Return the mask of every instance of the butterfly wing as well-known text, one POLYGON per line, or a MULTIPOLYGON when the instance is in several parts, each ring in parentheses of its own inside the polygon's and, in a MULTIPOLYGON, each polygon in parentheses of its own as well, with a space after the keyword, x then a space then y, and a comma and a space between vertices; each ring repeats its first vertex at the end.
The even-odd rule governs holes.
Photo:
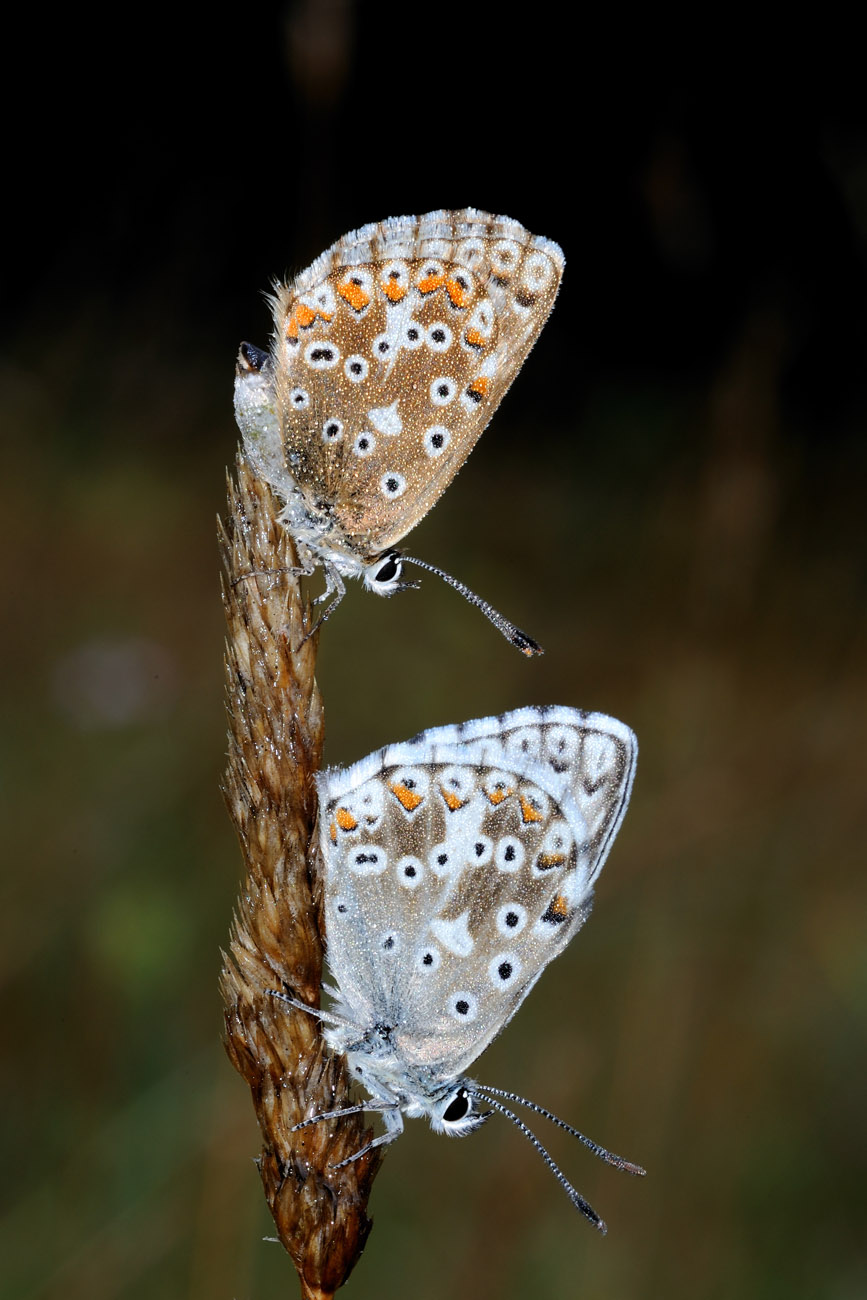
POLYGON ((283 459, 313 515, 321 517, 325 547, 369 561, 401 539, 432 507, 471 451, 534 344, 554 304, 565 261, 558 245, 529 233, 515 221, 470 210, 390 219, 346 235, 291 283, 278 286, 273 302, 275 325, 266 411, 277 415, 266 431, 245 429, 245 440, 255 446, 259 464, 283 459))
POLYGON ((534 709, 427 732, 407 744, 388 747, 348 769, 319 777, 328 958, 341 995, 341 1011, 361 1029, 380 1022, 395 1026, 396 1049, 407 1069, 441 1080, 459 1076, 509 1020, 547 964, 565 947, 589 914, 593 885, 625 811, 638 751, 632 731, 612 718, 563 708, 534 709))

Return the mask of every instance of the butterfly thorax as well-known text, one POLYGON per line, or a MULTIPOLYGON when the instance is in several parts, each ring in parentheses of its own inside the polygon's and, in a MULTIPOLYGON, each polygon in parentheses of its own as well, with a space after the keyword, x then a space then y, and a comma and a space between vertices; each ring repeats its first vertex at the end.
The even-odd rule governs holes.
POLYGON ((332 1050, 344 1055, 351 1075, 379 1102, 392 1103, 410 1118, 427 1117, 435 1128, 440 1129, 439 1116, 450 1098, 467 1083, 463 1079, 444 1078, 441 1073, 426 1067, 410 1067, 400 1047, 397 1027, 393 1024, 379 1021, 359 1034, 357 1026, 346 1024, 325 1028, 325 1038, 332 1050))
POLYGON ((363 576, 367 564, 342 540, 342 531, 334 518, 328 503, 311 504, 301 490, 296 487, 294 494, 285 496, 285 504, 278 518, 289 528, 302 559, 305 548, 320 563, 333 566, 342 576, 359 578, 363 576))
POLYGON ((325 1038, 332 1050, 345 1055, 350 1073, 378 1098, 402 1102, 410 1097, 430 1091, 431 1080, 423 1079, 419 1072, 408 1070, 398 1051, 395 1024, 379 1021, 362 1032, 355 1025, 345 1024, 325 1029, 325 1038))

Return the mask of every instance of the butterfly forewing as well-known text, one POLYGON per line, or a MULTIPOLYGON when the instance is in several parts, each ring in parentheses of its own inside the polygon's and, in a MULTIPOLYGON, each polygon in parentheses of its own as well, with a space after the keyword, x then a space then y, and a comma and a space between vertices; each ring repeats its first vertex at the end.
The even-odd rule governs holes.
POLYGON ((362 1030, 377 1022, 393 1026, 398 1053, 409 1070, 424 1066, 443 1079, 460 1075, 507 1022, 549 961, 561 951, 587 918, 594 880, 629 798, 636 748, 632 732, 612 718, 559 708, 522 710, 504 717, 433 730, 406 744, 389 747, 347 770, 319 777, 328 958, 340 992, 341 1012, 362 1030))
POLYGON ((345 236, 291 284, 280 286, 274 300, 273 381, 285 464, 311 507, 330 521, 329 544, 368 560, 401 539, 432 506, 468 456, 532 347, 553 306, 565 262, 558 245, 530 234, 514 221, 471 211, 388 220, 345 236))

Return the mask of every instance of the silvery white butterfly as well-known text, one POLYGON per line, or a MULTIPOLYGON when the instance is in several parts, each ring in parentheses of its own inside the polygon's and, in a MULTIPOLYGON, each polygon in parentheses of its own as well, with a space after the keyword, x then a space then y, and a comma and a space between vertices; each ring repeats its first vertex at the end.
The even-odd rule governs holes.
POLYGON ((520 1102, 572 1133, 606 1161, 634 1174, 645 1171, 598 1146, 538 1105, 466 1077, 465 1071, 512 1017, 544 969, 580 929, 590 912, 594 885, 626 810, 636 762, 638 744, 630 728, 606 715, 552 705, 425 731, 409 742, 391 745, 344 769, 333 769, 317 777, 328 963, 336 983, 333 1010, 320 1012, 286 998, 324 1021, 326 1040, 372 1097, 362 1105, 307 1118, 299 1127, 363 1110, 381 1112, 386 1131, 369 1146, 392 1142, 403 1130, 403 1116, 426 1116, 436 1132, 466 1135, 497 1111, 511 1119, 538 1149, 576 1207, 604 1232, 606 1226, 568 1181, 529 1129, 498 1098, 520 1102))
POLYGON ((429 511, 463 464, 525 360, 552 309, 565 263, 557 244, 531 234, 513 220, 471 209, 389 219, 346 234, 291 283, 277 285, 272 300, 274 328, 271 354, 242 343, 236 368, 235 411, 248 460, 284 503, 279 517, 293 536, 304 574, 323 566, 327 585, 319 600, 335 599, 321 617, 325 619, 345 593, 344 576, 361 578, 368 589, 385 596, 415 584, 401 581, 405 561, 438 574, 476 604, 510 641, 528 655, 542 652, 536 643, 459 582, 433 566, 399 553, 394 547, 429 511))

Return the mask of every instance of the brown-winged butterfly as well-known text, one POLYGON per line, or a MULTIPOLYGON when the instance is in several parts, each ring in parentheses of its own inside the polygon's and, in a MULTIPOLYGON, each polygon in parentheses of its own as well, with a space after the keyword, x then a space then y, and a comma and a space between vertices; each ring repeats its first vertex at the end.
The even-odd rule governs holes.
POLYGON ((565 262, 560 247, 508 218, 468 209, 389 219, 345 235, 291 282, 276 285, 272 300, 274 331, 270 353, 242 343, 236 368, 235 409, 248 460, 283 502, 280 518, 293 537, 304 574, 321 564, 326 575, 324 620, 345 593, 344 577, 359 577, 368 589, 385 596, 415 584, 402 580, 403 565, 408 562, 440 575, 480 609, 526 655, 541 653, 541 647, 460 582, 434 566, 400 553, 395 546, 427 514, 465 461, 532 348, 554 304, 565 262))

